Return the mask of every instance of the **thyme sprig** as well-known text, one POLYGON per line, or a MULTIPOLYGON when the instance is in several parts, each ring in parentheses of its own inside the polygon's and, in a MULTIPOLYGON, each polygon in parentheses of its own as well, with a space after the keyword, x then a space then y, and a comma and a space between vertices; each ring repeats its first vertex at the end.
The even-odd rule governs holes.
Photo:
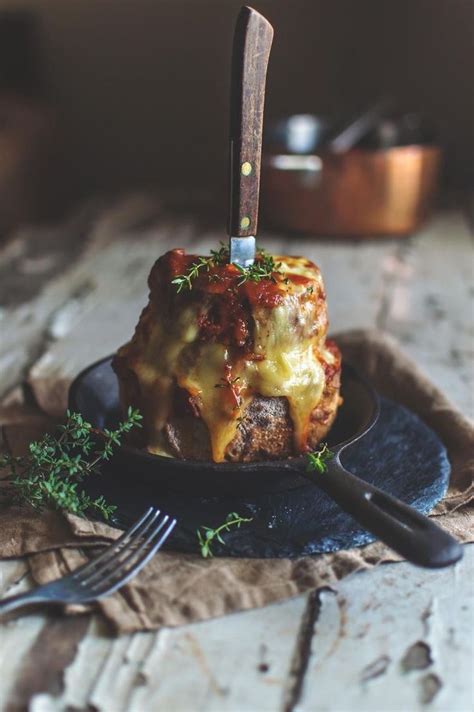
POLYGON ((213 257, 207 258, 203 257, 199 257, 197 262, 194 262, 189 268, 187 273, 179 275, 171 281, 171 284, 176 285, 178 294, 184 289, 191 290, 193 281, 200 273, 204 268, 208 272, 213 264, 213 257))
POLYGON ((228 260, 229 254, 229 248, 221 241, 219 249, 210 251, 210 256, 206 257, 200 256, 197 261, 191 264, 186 274, 180 274, 170 282, 177 287, 177 294, 185 289, 191 291, 193 286, 193 280, 196 279, 203 270, 209 272, 211 268, 223 264, 228 260))
POLYGON ((102 495, 92 499, 79 485, 89 475, 99 472, 102 463, 110 458, 115 447, 119 446, 123 435, 135 427, 141 427, 142 415, 136 410, 129 407, 126 418, 115 430, 103 429, 104 438, 99 439, 90 423, 86 422, 80 414, 68 411, 66 424, 58 426, 59 435, 46 434, 41 440, 30 443, 28 454, 24 457, 18 457, 6 454, 0 456, 0 467, 10 469, 6 479, 6 483, 14 501, 19 504, 28 504, 39 509, 50 508, 67 511, 80 516, 86 516, 89 512, 100 515, 108 520, 117 507, 108 503, 102 495))
POLYGON ((329 449, 325 442, 316 452, 308 453, 307 458, 308 461, 307 468, 308 471, 316 471, 323 475, 327 470, 327 463, 330 459, 334 457, 334 453, 329 449))
MULTIPOLYGON (((210 251, 210 257, 200 257, 190 265, 187 272, 176 276, 170 283, 175 285, 178 293, 184 290, 191 291, 193 287, 193 282, 202 272, 210 272, 211 268, 225 264, 229 259, 229 248, 221 241, 219 249, 210 251)), ((281 274, 281 263, 275 263, 274 258, 262 248, 257 248, 257 260, 251 265, 246 267, 233 263, 240 273, 238 284, 240 286, 247 281, 258 282, 265 279, 276 282, 274 275, 281 274)), ((216 281, 220 278, 215 274, 209 274, 209 281, 216 281)))
POLYGON ((228 532, 233 527, 240 528, 241 524, 253 521, 253 518, 247 518, 241 517, 237 512, 232 512, 228 514, 224 523, 214 529, 213 528, 201 525, 196 531, 198 539, 201 556, 205 558, 213 557, 213 553, 211 547, 213 541, 216 540, 225 546, 225 542, 221 535, 222 532, 228 532))
POLYGON ((275 263, 274 258, 269 254, 260 249, 258 256, 258 259, 251 265, 247 267, 235 264, 241 275, 240 279, 238 283, 239 286, 248 281, 255 282, 259 282, 262 280, 269 280, 276 282, 274 275, 275 273, 281 274, 281 263, 275 263))

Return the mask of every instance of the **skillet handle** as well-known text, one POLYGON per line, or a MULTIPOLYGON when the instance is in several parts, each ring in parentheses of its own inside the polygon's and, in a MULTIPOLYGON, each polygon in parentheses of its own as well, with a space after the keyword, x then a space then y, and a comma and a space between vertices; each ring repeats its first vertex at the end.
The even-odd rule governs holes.
POLYGON ((310 472, 300 473, 326 492, 341 508, 352 516, 356 521, 408 561, 418 565, 430 568, 439 568, 452 565, 463 557, 463 550, 459 542, 428 518, 404 503, 354 475, 344 468, 337 457, 327 462, 327 469, 324 473, 310 472))

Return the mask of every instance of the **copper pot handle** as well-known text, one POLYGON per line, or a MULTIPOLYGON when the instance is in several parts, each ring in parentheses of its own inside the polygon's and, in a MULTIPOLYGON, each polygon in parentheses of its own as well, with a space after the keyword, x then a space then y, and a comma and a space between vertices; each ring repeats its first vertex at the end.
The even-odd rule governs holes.
POLYGON ((286 172, 299 173, 299 178, 302 185, 306 188, 312 188, 319 184, 321 179, 323 163, 322 159, 316 155, 275 154, 266 157, 265 162, 266 166, 273 169, 286 172))
POLYGON ((278 154, 276 155, 267 156, 266 162, 270 167, 286 171, 302 171, 315 173, 321 171, 322 167, 322 160, 319 156, 313 155, 278 154))

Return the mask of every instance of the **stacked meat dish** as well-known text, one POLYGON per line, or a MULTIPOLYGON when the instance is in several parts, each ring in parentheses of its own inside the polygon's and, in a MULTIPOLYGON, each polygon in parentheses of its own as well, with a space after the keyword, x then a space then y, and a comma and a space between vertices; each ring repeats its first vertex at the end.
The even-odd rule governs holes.
POLYGON ((320 271, 315 264, 301 257, 272 257, 260 252, 253 268, 243 269, 228 263, 224 248, 207 258, 187 254, 181 249, 172 250, 156 261, 149 278, 150 297, 130 342, 120 348, 114 360, 114 367, 119 380, 122 405, 137 407, 143 415, 143 428, 134 444, 147 449, 152 453, 186 459, 240 462, 288 458, 313 450, 327 434, 335 417, 340 400, 339 395, 341 360, 336 344, 326 338, 328 323, 325 291, 320 271))

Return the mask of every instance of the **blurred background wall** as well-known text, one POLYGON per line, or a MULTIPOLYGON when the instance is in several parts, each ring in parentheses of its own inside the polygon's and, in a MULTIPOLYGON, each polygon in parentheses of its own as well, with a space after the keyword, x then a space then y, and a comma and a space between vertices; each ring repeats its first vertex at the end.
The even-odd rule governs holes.
MULTIPOLYGON (((0 0, 0 19, 6 11, 30 10, 38 20, 38 62, 41 66, 31 81, 56 104, 62 137, 61 152, 70 188, 77 193, 105 191, 155 184, 169 188, 214 189, 226 181, 229 64, 233 27, 241 0, 0 0)), ((451 185, 464 186, 472 179, 474 146, 473 117, 473 0, 255 0, 254 5, 270 19, 276 30, 269 71, 266 120, 294 112, 342 113, 364 108, 383 93, 395 96, 401 109, 420 111, 433 119, 446 150, 445 179, 451 185)))

